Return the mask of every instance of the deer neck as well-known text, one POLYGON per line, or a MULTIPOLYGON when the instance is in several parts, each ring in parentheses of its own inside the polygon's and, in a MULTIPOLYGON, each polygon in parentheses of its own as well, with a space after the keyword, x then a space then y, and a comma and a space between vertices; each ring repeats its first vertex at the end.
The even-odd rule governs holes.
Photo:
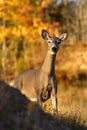
POLYGON ((46 56, 42 65, 40 69, 41 71, 42 72, 43 72, 50 75, 54 73, 55 69, 55 62, 56 54, 52 54, 48 52, 47 52, 46 56))

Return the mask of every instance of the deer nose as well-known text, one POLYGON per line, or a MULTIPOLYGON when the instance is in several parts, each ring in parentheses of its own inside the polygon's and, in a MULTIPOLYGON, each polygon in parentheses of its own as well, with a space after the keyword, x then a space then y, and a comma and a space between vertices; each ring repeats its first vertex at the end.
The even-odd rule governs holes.
POLYGON ((53 46, 55 47, 52 47, 52 51, 56 52, 57 51, 57 47, 53 46))

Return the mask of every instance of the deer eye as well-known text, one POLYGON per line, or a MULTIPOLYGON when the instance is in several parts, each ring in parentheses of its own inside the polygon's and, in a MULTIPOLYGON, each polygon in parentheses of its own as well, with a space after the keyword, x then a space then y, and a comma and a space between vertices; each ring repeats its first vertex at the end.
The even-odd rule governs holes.
POLYGON ((60 44, 59 40, 57 43, 58 44, 60 44))
POLYGON ((60 44, 61 42, 61 40, 59 40, 58 39, 57 44, 60 44))
POLYGON ((50 44, 52 42, 49 41, 48 43, 50 44))
POLYGON ((60 41, 55 42, 58 44, 60 44, 60 41))

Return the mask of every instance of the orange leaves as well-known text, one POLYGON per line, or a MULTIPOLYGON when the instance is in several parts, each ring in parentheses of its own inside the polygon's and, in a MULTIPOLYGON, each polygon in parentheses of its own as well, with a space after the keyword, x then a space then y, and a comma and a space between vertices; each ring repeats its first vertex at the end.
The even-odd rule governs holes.
POLYGON ((19 13, 23 14, 26 13, 26 9, 24 8, 18 8, 17 12, 18 10, 18 14, 19 13))
POLYGON ((15 16, 17 22, 19 23, 17 24, 22 24, 24 26, 28 26, 26 25, 30 23, 28 22, 32 23, 32 21, 30 17, 19 16, 18 18, 15 14, 16 18, 15 16))
POLYGON ((40 40, 36 38, 39 36, 40 36, 41 30, 44 29, 52 30, 52 28, 58 27, 56 26, 60 23, 56 23, 50 24, 46 22, 43 22, 42 18, 42 14, 41 14, 43 9, 42 8, 46 7, 49 3, 53 1, 53 0, 49 1, 51 0, 42 0, 41 3, 42 4, 35 4, 35 2, 31 2, 31 0, 3 0, 3 2, 0 2, 0 6, 1 8, 2 6, 2 10, 0 7, 0 14, 0 18, 2 21, 0 36, 0 40, 4 38, 2 37, 9 37, 11 39, 15 37, 15 38, 19 38, 22 34, 27 40, 28 43, 30 41, 35 42, 32 40, 40 40), (3 20, 6 20, 7 22, 7 27, 2 27, 4 26, 3 24, 3 20), (3 7, 4 9, 5 7, 5 11, 3 11, 3 7))
POLYGON ((42 0, 41 3, 41 8, 44 8, 53 3, 57 1, 55 0, 42 0))
POLYGON ((41 8, 44 8, 48 6, 48 4, 50 4, 52 0, 42 0, 41 4, 41 8))
POLYGON ((3 0, 1 0, 0 3, 0 12, 4 4, 3 0))
POLYGON ((42 0, 41 4, 41 8, 42 8, 46 7, 47 3, 47 1, 46 0, 42 0))
POLYGON ((31 6, 26 5, 18 8, 17 7, 17 12, 21 14, 30 13, 31 10, 32 12, 33 7, 31 6))

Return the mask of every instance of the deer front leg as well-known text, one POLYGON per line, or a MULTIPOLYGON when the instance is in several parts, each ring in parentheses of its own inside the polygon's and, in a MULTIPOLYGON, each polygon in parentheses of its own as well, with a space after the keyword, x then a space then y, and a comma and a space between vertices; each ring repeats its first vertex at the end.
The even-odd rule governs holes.
POLYGON ((52 89, 51 97, 52 103, 52 104, 54 115, 58 115, 58 106, 57 93, 57 88, 58 87, 52 89))
POLYGON ((42 108, 42 102, 41 95, 42 94, 38 93, 37 98, 38 103, 42 108))

